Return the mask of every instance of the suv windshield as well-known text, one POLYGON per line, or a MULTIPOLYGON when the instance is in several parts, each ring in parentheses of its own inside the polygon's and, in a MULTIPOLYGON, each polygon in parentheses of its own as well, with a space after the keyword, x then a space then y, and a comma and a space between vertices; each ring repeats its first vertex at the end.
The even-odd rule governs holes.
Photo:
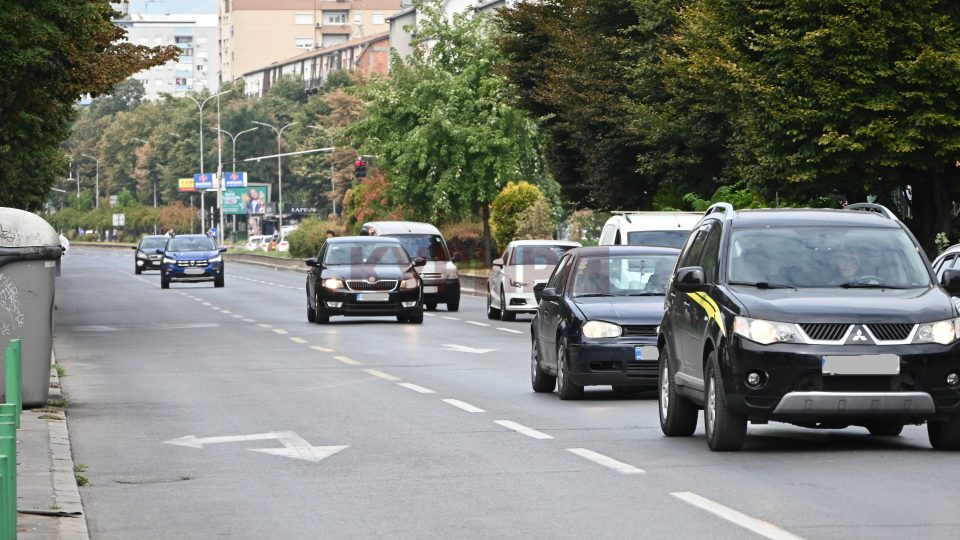
POLYGON ((915 288, 931 286, 930 277, 922 259, 909 237, 903 230, 884 228, 855 228, 818 226, 783 229, 746 229, 734 230, 730 239, 728 278, 731 284, 744 284, 775 287, 815 288, 858 287, 915 288))
POLYGON ((146 237, 141 241, 140 250, 162 248, 165 246, 168 237, 164 236, 157 236, 155 237, 146 237))
POLYGON ((420 257, 433 261, 448 261, 449 257, 441 236, 437 235, 423 234, 398 234, 396 235, 382 235, 398 239, 402 243, 404 248, 411 258, 420 257))
POLYGON ((204 236, 178 236, 169 240, 169 244, 168 251, 214 251, 217 249, 212 239, 204 236))
POLYGON ((657 247, 664 247, 681 248, 690 234, 690 230, 670 230, 666 231, 641 231, 629 232, 627 236, 627 243, 630 245, 637 245, 657 247))
POLYGON ((396 243, 365 242, 345 243, 330 244, 326 252, 323 263, 328 266, 343 265, 405 265, 410 264, 410 259, 402 247, 396 243))
POLYGON ((624 255, 605 257, 583 257, 578 260, 574 270, 573 293, 575 297, 607 296, 654 296, 664 295, 669 279, 676 264, 677 255, 624 255))
POLYGON ((541 245, 539 246, 519 246, 514 249, 507 264, 511 266, 523 265, 554 266, 559 262, 560 258, 564 253, 572 248, 572 246, 557 246, 541 245))

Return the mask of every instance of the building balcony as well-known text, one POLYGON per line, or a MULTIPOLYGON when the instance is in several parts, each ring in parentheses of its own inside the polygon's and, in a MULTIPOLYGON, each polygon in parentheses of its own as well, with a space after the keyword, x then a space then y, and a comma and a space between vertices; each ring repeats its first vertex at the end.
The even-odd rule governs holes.
POLYGON ((327 24, 317 23, 316 27, 322 35, 350 35, 352 32, 351 26, 346 24, 327 24))

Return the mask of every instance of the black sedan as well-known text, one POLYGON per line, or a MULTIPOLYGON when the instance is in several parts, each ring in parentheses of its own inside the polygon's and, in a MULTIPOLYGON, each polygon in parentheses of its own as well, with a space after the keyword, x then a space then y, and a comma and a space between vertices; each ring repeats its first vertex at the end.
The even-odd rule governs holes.
POLYGON ((143 237, 137 246, 132 248, 135 252, 135 274, 140 274, 146 270, 161 270, 162 264, 162 255, 158 254, 156 250, 164 247, 169 237, 165 235, 149 235, 143 237))
POLYGON ((573 249, 567 252, 559 262, 539 296, 538 310, 531 324, 532 343, 531 362, 532 387, 537 392, 552 392, 556 386, 560 398, 566 400, 582 398, 585 385, 612 385, 615 391, 624 392, 656 388, 658 373, 657 331, 663 316, 665 290, 679 253, 677 249, 639 246, 605 246, 573 249))
POLYGON ((423 266, 426 261, 422 258, 411 260, 398 239, 383 237, 356 237, 331 238, 326 241, 316 258, 307 259, 305 263, 311 267, 306 283, 308 321, 326 325, 332 315, 355 316, 396 316, 398 321, 420 324, 423 320, 423 282, 415 268, 423 266))

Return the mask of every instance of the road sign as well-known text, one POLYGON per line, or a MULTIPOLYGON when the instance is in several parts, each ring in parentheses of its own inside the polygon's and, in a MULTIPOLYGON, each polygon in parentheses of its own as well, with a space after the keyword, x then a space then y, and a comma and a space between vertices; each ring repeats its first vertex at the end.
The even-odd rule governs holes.
POLYGON ((225 188, 241 188, 247 185, 247 172, 224 172, 225 188))
POLYGON ((194 435, 190 435, 166 441, 163 443, 191 448, 203 449, 205 445, 224 443, 266 440, 278 440, 284 448, 253 448, 248 450, 269 454, 314 462, 318 462, 339 452, 349 446, 313 446, 294 432, 290 431, 281 431, 246 435, 223 436, 199 438, 194 435))
POLYGON ((453 344, 443 344, 442 347, 446 349, 451 351, 467 353, 474 354, 483 354, 495 351, 497 349, 481 349, 473 348, 461 345, 453 344))
POLYGON ((216 174, 212 173, 206 173, 202 174, 198 173, 194 175, 194 188, 197 190, 214 189, 214 182, 216 178, 216 174))
POLYGON ((115 213, 112 215, 113 221, 113 227, 123 227, 125 224, 125 214, 121 213, 115 213))
POLYGON ((119 199, 117 195, 110 195, 109 200, 110 206, 113 207, 118 205, 119 201, 119 199))
POLYGON ((192 192, 196 191, 193 178, 182 178, 178 180, 178 191, 183 192, 192 192))

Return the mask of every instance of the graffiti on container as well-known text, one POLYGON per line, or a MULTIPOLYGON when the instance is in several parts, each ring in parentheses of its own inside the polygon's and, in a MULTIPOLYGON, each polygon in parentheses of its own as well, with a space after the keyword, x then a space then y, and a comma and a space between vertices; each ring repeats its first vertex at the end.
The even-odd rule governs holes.
POLYGON ((0 224, 0 239, 1 239, 7 242, 11 242, 15 240, 16 236, 15 230, 7 228, 6 226, 0 224))
POLYGON ((0 335, 7 336, 15 329, 24 326, 24 315, 21 311, 17 287, 8 277, 0 272, 0 335))

